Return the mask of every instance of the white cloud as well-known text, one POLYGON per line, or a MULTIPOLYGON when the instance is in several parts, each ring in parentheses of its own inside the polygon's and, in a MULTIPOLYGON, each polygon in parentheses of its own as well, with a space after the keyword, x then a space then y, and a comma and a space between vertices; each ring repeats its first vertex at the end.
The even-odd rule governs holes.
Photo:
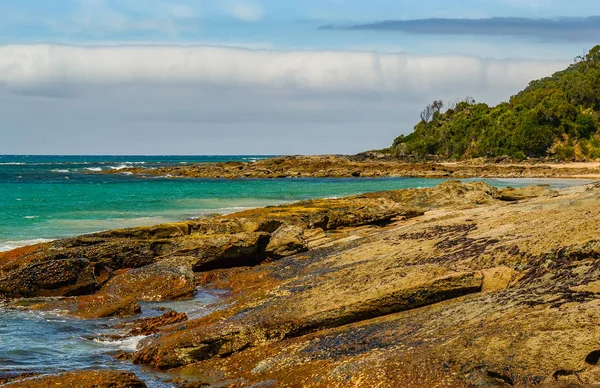
POLYGON ((200 46, 140 46, 88 47, 49 45, 0 45, 0 115, 3 123, 0 127, 0 153, 287 153, 342 153, 387 146, 397 134, 410 132, 423 106, 434 99, 453 100, 469 95, 480 101, 497 102, 526 86, 531 79, 546 76, 568 64, 564 62, 519 60, 491 60, 462 56, 424 56, 343 51, 292 51, 254 50, 200 46))
POLYGON ((252 50, 205 46, 135 46, 89 47, 54 45, 0 45, 0 79, 9 89, 34 88, 40 85, 69 85, 73 86, 139 84, 151 85, 182 84, 261 87, 270 89, 303 90, 326 92, 370 92, 419 95, 434 93, 460 95, 479 93, 494 97, 525 87, 530 80, 545 76, 565 66, 565 61, 493 60, 462 56, 421 56, 405 54, 383 54, 367 52, 252 50))
POLYGON ((261 20, 264 14, 264 9, 259 4, 247 1, 233 1, 229 2, 227 10, 235 17, 243 21, 249 22, 253 22, 261 20))

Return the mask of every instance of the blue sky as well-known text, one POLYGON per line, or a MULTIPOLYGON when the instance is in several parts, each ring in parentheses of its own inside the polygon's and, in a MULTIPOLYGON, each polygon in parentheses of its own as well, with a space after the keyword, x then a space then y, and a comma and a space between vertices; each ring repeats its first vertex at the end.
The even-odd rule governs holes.
POLYGON ((385 0, 172 0, 0 0, 0 115, 5 123, 0 128, 0 153, 301 153, 352 152, 388 145, 397 134, 411 132, 421 107, 434 98, 452 101, 468 95, 492 104, 506 99, 535 78, 546 76, 566 65, 600 41, 600 2, 588 0, 425 0, 419 1, 385 0))
POLYGON ((397 32, 336 30, 318 28, 330 24, 351 25, 391 20, 401 21, 437 18, 464 19, 483 19, 501 17, 515 17, 534 20, 541 18, 582 18, 600 14, 600 2, 588 0, 559 1, 555 0, 467 0, 452 2, 445 0, 406 1, 388 0, 307 0, 300 2, 280 0, 61 0, 2 0, 0 4, 0 43, 44 42, 74 44, 118 44, 131 43, 204 44, 277 49, 336 49, 367 50, 429 54, 453 54, 482 55, 499 58, 512 56, 546 58, 563 58, 586 49, 599 37, 600 25, 593 34, 582 34, 585 38, 574 43, 534 36, 523 36, 518 42, 502 36, 486 37, 476 34, 456 37, 451 34, 425 35, 397 32), (495 45, 494 50, 483 50, 481 42, 495 45))

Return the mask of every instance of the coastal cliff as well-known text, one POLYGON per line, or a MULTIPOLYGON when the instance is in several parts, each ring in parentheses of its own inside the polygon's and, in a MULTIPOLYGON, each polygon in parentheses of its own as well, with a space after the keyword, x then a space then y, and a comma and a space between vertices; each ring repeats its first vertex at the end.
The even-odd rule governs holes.
MULTIPOLYGON (((339 199, 315 200, 180 223, 103 232, 0 253, 0 296, 10 308, 57 310, 83 318, 136 315, 140 310, 139 302, 190 298, 199 287, 230 290, 223 306, 209 315, 195 320, 172 311, 159 318, 131 323, 130 335, 149 335, 133 353, 122 353, 120 357, 186 377, 174 382, 183 387, 212 386, 302 386, 310 387, 353 386, 444 387, 543 385, 560 387, 600 383, 600 297, 600 247, 598 236, 600 221, 600 184, 555 190, 543 186, 500 190, 481 183, 448 182, 432 189, 415 189, 374 193, 339 199)), ((27 386, 28 376, 1 387, 27 386)), ((35 377, 35 381, 56 381, 57 376, 35 377)))

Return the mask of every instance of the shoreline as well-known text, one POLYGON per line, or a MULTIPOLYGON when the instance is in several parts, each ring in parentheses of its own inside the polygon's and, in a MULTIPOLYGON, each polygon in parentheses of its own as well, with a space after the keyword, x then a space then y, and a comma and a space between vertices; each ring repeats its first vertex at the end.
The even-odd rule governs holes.
MULTIPOLYGON (((483 183, 449 181, 434 188, 385 191, 335 199, 309 200, 184 222, 109 231, 51 242, 0 253, 0 299, 10 299, 9 306, 44 312, 58 310, 83 319, 137 316, 141 302, 189 299, 200 288, 229 290, 222 308, 202 318, 190 318, 175 311, 135 323, 133 334, 150 333, 134 352, 119 353, 120 358, 185 377, 179 387, 237 381, 244 386, 274 381, 285 386, 302 385, 316 387, 350 384, 398 386, 404 381, 413 381, 415 387, 426 387, 445 382, 457 387, 495 383, 498 375, 517 384, 532 382, 555 384, 555 370, 578 370, 578 378, 587 383, 600 381, 600 374, 584 361, 599 348, 600 293, 596 291, 600 268, 596 229, 600 221, 599 183, 556 190, 545 186, 498 189, 483 183), (548 330, 553 331, 552 341, 546 341, 548 330), (340 367, 349 372, 339 376, 340 367)), ((34 378, 40 387, 72 375, 34 378)), ((7 387, 26 386, 32 380, 11 381, 7 387)), ((135 376, 114 376, 133 380, 135 376)))
POLYGON ((278 157, 251 162, 231 162, 207 164, 196 164, 148 169, 141 167, 128 168, 117 171, 104 171, 103 174, 132 174, 140 176, 158 176, 170 178, 184 177, 189 178, 209 178, 232 179, 254 178, 269 179, 296 178, 373 178, 396 177, 435 178, 462 179, 469 178, 553 178, 576 179, 600 179, 600 162, 572 162, 560 163, 539 161, 518 163, 511 162, 495 163, 487 161, 475 160, 459 162, 408 162, 386 159, 366 159, 354 156, 326 155, 324 156, 294 156, 278 157))
MULTIPOLYGON (((154 226, 166 223, 173 223, 191 221, 203 218, 208 218, 215 215, 223 215, 232 214, 240 211, 261 208, 268 206, 275 206, 289 204, 293 203, 299 200, 290 200, 274 199, 269 203, 264 203, 254 206, 249 206, 229 208, 225 211, 218 211, 223 209, 216 209, 217 211, 205 212, 196 217, 187 217, 183 218, 177 217, 167 218, 162 215, 149 215, 142 217, 143 222, 135 222, 137 219, 116 219, 114 222, 114 227, 109 227, 91 230, 83 234, 93 234, 100 233, 123 227, 132 228, 154 226)), ((583 185, 592 183, 596 180, 590 179, 584 179, 573 177, 565 178, 484 178, 487 179, 497 180, 501 184, 495 184, 492 182, 486 182, 495 187, 503 187, 505 182, 507 186, 513 186, 520 187, 532 185, 548 185, 555 189, 567 186, 583 185)), ((9 251, 27 246, 80 236, 82 233, 68 233, 61 235, 54 235, 50 237, 34 238, 28 238, 21 240, 0 240, 0 253, 9 251)), ((345 197, 345 195, 333 195, 325 197, 316 197, 316 199, 336 199, 345 197)), ((362 178, 365 179, 402 179, 402 177, 382 177, 380 178, 362 178)), ((464 182, 477 182, 478 178, 469 178, 461 180, 464 182)), ((370 190, 363 193, 382 191, 383 190, 370 190)), ((311 178, 287 178, 290 179, 313 179, 311 178)), ((82 220, 83 224, 90 220, 82 220)), ((423 178, 426 179, 438 179, 436 178, 423 178)))

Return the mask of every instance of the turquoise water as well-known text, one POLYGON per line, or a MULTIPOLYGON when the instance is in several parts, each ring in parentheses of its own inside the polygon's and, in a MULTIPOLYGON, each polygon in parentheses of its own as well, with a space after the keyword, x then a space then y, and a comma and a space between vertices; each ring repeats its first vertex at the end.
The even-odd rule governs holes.
MULTIPOLYGON (((264 158, 260 156, 182 156, 0 156, 0 251, 35 242, 109 229, 195 218, 211 213, 227 213, 251 207, 279 204, 310 198, 336 197, 372 191, 434 186, 444 181, 440 179, 395 178, 391 179, 313 179, 239 180, 235 181, 200 179, 141 178, 126 174, 102 175, 97 172, 121 169, 126 166, 141 166, 145 168, 201 162, 210 163, 230 160, 252 161, 264 158)), ((110 333, 115 320, 80 321, 49 313, 45 314, 4 308, 0 307, 0 374, 30 372, 51 372, 73 369, 115 368, 132 370, 146 381, 150 387, 172 387, 163 381, 174 376, 160 375, 157 381, 155 375, 138 367, 114 359, 109 353, 119 350, 134 350, 139 338, 111 342, 98 340, 98 335, 110 333)), ((189 313, 193 319, 209 312, 211 303, 219 300, 220 294, 205 290, 200 292, 194 300, 161 304, 163 306, 143 305, 144 315, 160 314, 153 308, 166 307, 189 313)), ((490 184, 498 186, 518 186, 545 183, 559 188, 584 181, 532 180, 485 180, 490 184)))
MULTIPOLYGON (((170 179, 165 177, 142 178, 125 174, 97 174, 102 171, 117 170, 127 166, 141 166, 145 168, 193 163, 211 163, 231 160, 240 161, 255 161, 267 156, 0 156, 0 251, 49 239, 53 239, 110 229, 190 219, 213 213, 229 213, 248 208, 285 203, 310 198, 337 197, 372 191, 435 186, 444 180, 438 179, 400 178, 380 179, 297 179, 263 180, 170 179)), ((532 181, 516 181, 486 180, 497 186, 528 184, 532 181)), ((553 181, 554 186, 565 185, 569 183, 553 181)))

